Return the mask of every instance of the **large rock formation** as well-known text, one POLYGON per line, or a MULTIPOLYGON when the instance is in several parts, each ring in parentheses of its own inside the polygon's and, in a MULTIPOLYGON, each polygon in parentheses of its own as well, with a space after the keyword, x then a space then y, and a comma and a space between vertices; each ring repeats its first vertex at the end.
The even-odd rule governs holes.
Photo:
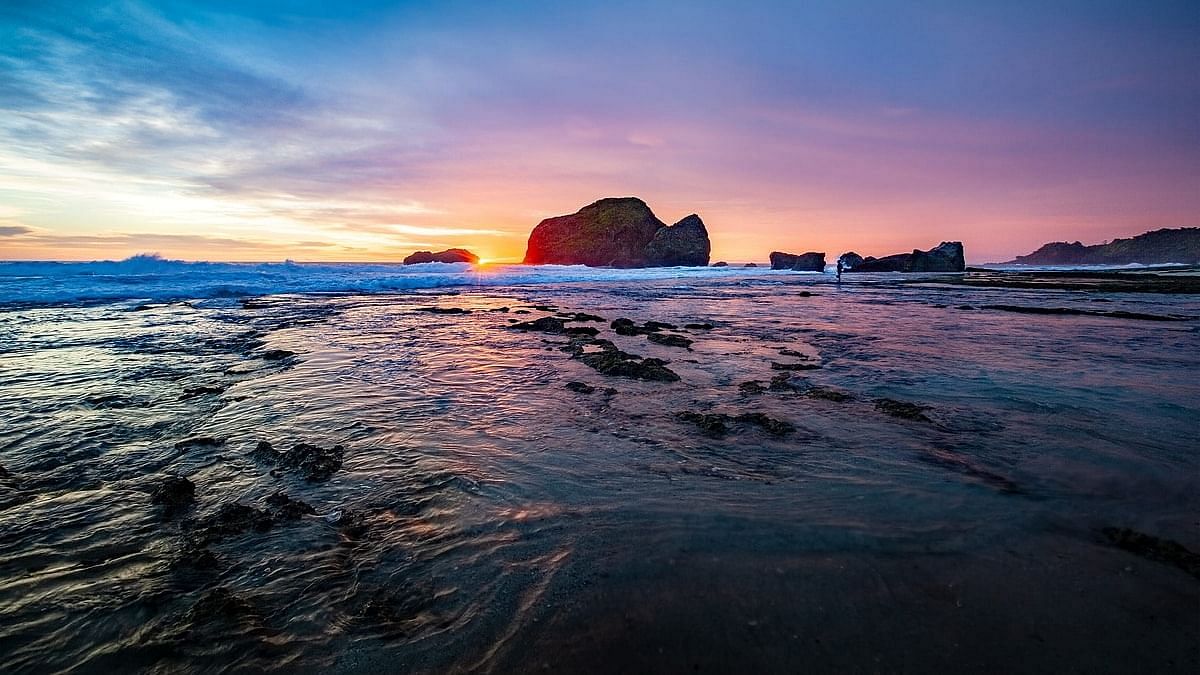
POLYGON ((711 247, 706 228, 698 215, 691 214, 670 227, 660 228, 646 247, 647 266, 707 266, 711 247))
POLYGON ((852 268, 862 263, 865 259, 860 255, 854 252, 847 252, 838 257, 838 261, 842 264, 844 269, 847 270, 852 268))
POLYGON ((403 259, 403 264, 407 265, 412 264, 418 264, 434 262, 447 263, 457 263, 464 262, 474 264, 478 263, 479 259, 476 255, 464 249, 449 249, 436 253, 428 251, 417 251, 403 259))
POLYGON ((525 264, 579 264, 591 266, 640 267, 687 265, 704 266, 708 264, 710 245, 706 229, 698 216, 692 215, 669 227, 659 220, 642 200, 633 197, 600 199, 573 214, 545 219, 535 227, 529 238, 525 264))
POLYGON ((770 258, 772 269, 777 270, 816 271, 824 271, 825 265, 825 254, 821 252, 808 252, 798 255, 775 251, 770 254, 770 258))
MULTIPOLYGON (((880 258, 867 257, 845 271, 852 272, 960 272, 965 270, 964 250, 961 242, 943 242, 929 251, 914 250, 910 253, 897 254, 880 258)), ((848 253, 843 256, 844 261, 852 254, 848 253)))
POLYGON ((1144 264, 1175 263, 1200 264, 1200 227, 1155 230, 1128 239, 1117 239, 1105 244, 1087 246, 1078 241, 1072 243, 1062 242, 1048 243, 1029 255, 1021 256, 1005 264, 1052 265, 1109 264, 1121 264, 1140 263, 1144 264))

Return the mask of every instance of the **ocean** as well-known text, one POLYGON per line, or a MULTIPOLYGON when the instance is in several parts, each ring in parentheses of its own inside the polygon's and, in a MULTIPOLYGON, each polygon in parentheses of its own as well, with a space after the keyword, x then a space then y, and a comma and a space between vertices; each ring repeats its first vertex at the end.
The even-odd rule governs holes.
POLYGON ((655 672, 1196 671, 1200 666, 1200 564, 1200 295, 956 286, 953 275, 830 275, 740 267, 636 270, 520 266, 182 263, 144 257, 111 263, 0 263, 0 646, 4 671, 655 672))

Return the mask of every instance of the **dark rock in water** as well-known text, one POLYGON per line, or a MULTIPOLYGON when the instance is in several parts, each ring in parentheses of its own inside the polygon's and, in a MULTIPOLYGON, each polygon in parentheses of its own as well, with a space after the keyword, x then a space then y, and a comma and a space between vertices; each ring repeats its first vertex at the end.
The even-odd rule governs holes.
POLYGON ((553 317, 543 317, 535 320, 517 323, 508 326, 508 328, 517 330, 539 332, 554 334, 561 334, 565 332, 565 322, 561 319, 553 317))
POLYGON ((769 387, 769 391, 780 392, 794 392, 797 388, 791 381, 791 376, 790 372, 784 372, 772 377, 769 387))
POLYGON ((451 315, 454 314, 470 314, 470 311, 460 307, 444 307, 430 306, 428 307, 417 308, 416 311, 426 312, 430 313, 451 315))
POLYGON ((566 388, 572 391, 583 394, 590 394, 595 392, 595 387, 582 382, 572 381, 565 384, 566 388))
POLYGON ((266 441, 259 441, 256 445, 255 449, 248 454, 255 462, 266 464, 277 464, 283 455, 275 449, 272 444, 266 441))
POLYGON ((685 411, 676 414, 676 418, 681 421, 688 422, 696 425, 704 435, 714 438, 720 438, 725 436, 729 430, 730 416, 723 414, 713 414, 685 411))
POLYGON ((205 436, 198 436, 185 439, 176 443, 174 447, 181 450, 203 447, 218 447, 225 443, 224 439, 205 436))
POLYGON ((558 311, 556 307, 548 305, 533 305, 532 308, 539 311, 549 312, 553 312, 558 311))
POLYGON ((564 329, 564 333, 567 335, 582 335, 593 336, 598 335, 599 330, 593 327, 579 326, 581 327, 569 327, 564 329))
POLYGON ((929 422, 933 421, 923 413, 930 408, 907 402, 884 398, 880 398, 875 400, 875 406, 876 410, 897 418, 915 421, 929 422))
POLYGON ((845 270, 851 269, 863 263, 865 259, 860 255, 852 251, 843 254, 838 258, 838 262, 842 263, 845 270))
POLYGON ((802 391, 803 395, 809 398, 824 400, 841 403, 852 400, 853 396, 847 393, 824 387, 816 386, 812 386, 802 391))
POLYGON ((296 470, 308 481, 315 481, 327 479, 334 473, 341 468, 344 457, 344 446, 337 445, 329 449, 306 443, 301 443, 294 446, 283 455, 280 460, 280 465, 286 468, 296 470))
POLYGON ((676 418, 681 421, 695 424, 704 435, 714 438, 721 438, 729 433, 731 423, 748 424, 757 426, 767 433, 778 436, 786 435, 795 431, 795 427, 787 422, 774 419, 762 413, 745 413, 732 417, 726 414, 712 413, 699 413, 687 411, 677 413, 676 418))
POLYGON ((506 306, 496 307, 489 311, 501 313, 506 313, 510 311, 510 308, 506 306))
POLYGON ((631 320, 626 318, 618 318, 609 325, 618 335, 631 336, 642 334, 643 331, 631 320))
POLYGON ((655 321, 646 321, 643 326, 646 331, 656 332, 662 330, 675 330, 677 326, 673 324, 655 321))
POLYGON ((767 389, 760 381, 748 381, 747 382, 743 382, 738 385, 739 391, 744 394, 753 395, 763 394, 767 389))
POLYGON ((698 216, 689 216, 670 228, 659 220, 642 200, 632 197, 602 199, 584 207, 574 214, 545 219, 535 227, 529 238, 525 260, 525 264, 581 264, 591 266, 636 267, 686 265, 707 265, 710 247, 706 229, 698 216))
POLYGON ((808 252, 798 255, 775 251, 770 254, 771 268, 775 270, 816 271, 823 271, 825 267, 825 256, 823 252, 808 252))
POLYGON ((751 262, 744 265, 745 268, 755 268, 759 266, 755 263, 751 262))
POLYGON ((804 359, 809 359, 809 356, 805 353, 794 350, 787 348, 781 348, 778 353, 782 356, 804 359))
POLYGON ((195 544, 201 546, 217 541, 227 536, 238 535, 253 531, 264 532, 270 529, 275 524, 271 513, 237 502, 223 504, 215 513, 195 523, 189 534, 195 544))
POLYGON ((1194 577, 1200 578, 1200 554, 1191 551, 1175 541, 1164 539, 1126 528, 1106 527, 1101 531, 1114 545, 1126 551, 1151 560, 1175 566, 1194 577))
POLYGON ((712 267, 728 267, 728 263, 725 261, 719 261, 711 264, 712 267))
POLYGON ((403 263, 404 265, 429 263, 433 262, 444 263, 467 263, 474 264, 478 263, 479 259, 476 255, 464 249, 454 248, 435 253, 430 251, 418 251, 404 258, 403 263))
POLYGON ((227 387, 223 386, 198 386, 196 387, 186 388, 178 400, 187 400, 202 396, 220 394, 224 392, 227 387))
POLYGON ((606 319, 597 315, 580 312, 574 312, 565 319, 566 321, 583 322, 605 322, 606 319))
POLYGON ((273 518, 277 521, 286 521, 297 520, 306 515, 313 515, 317 512, 308 504, 290 497, 282 491, 278 491, 266 498, 265 502, 271 509, 273 518))
POLYGON ((758 426, 769 434, 780 436, 789 434, 795 431, 795 426, 785 421, 775 419, 768 416, 763 413, 741 413, 734 418, 737 422, 753 424, 758 426))
POLYGON ((289 350, 279 349, 267 350, 262 355, 263 360, 272 361, 281 360, 295 356, 295 352, 289 350))
POLYGON ((1047 265, 1074 265, 1087 264, 1106 265, 1182 263, 1187 264, 1200 264, 1200 227, 1185 228, 1166 228, 1148 232, 1131 238, 1117 239, 1105 244, 1086 246, 1078 241, 1072 243, 1062 242, 1048 243, 1029 255, 1019 256, 1006 264, 1047 265))
POLYGON ((165 515, 171 515, 189 506, 195 502, 195 486, 190 480, 184 477, 170 474, 151 494, 151 503, 163 506, 165 515))
POLYGON ((5 479, 12 478, 12 474, 6 469, 2 466, 0 466, 0 479, 5 479))
POLYGON ((693 341, 683 336, 673 334, 659 333, 652 333, 647 336, 649 341, 662 345, 690 349, 693 341))
POLYGON ((579 353, 574 357, 603 374, 650 381, 673 382, 680 379, 676 373, 665 367, 667 363, 659 359, 643 358, 613 349, 590 353, 579 353))
POLYGON ((226 621, 236 621, 253 615, 257 612, 249 602, 224 587, 217 587, 209 591, 196 602, 189 612, 189 617, 192 622, 201 624, 226 621))
POLYGON ((1122 311, 1088 310, 1058 307, 1021 306, 1013 305, 981 305, 981 309, 1004 311, 1028 314, 1055 315, 1093 316, 1136 320, 1159 321, 1190 321, 1192 317, 1183 316, 1150 314, 1122 311))
POLYGON ((710 242, 706 228, 698 215, 691 214, 669 227, 660 228, 647 245, 645 251, 647 266, 661 267, 666 266, 708 266, 710 252, 710 242))
POLYGON ((943 242, 929 251, 914 250, 910 253, 898 254, 876 259, 869 257, 846 270, 853 272, 961 272, 965 270, 964 250, 961 242, 943 242))
POLYGON ((774 370, 790 371, 813 370, 822 368, 821 364, 808 363, 788 363, 772 362, 770 367, 774 370))
POLYGON ((684 328, 690 330, 711 330, 715 327, 709 323, 689 323, 684 325, 684 328))

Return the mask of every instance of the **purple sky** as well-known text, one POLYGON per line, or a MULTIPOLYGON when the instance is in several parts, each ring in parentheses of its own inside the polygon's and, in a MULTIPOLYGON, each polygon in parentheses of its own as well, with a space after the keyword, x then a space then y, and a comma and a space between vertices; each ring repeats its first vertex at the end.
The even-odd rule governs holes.
POLYGON ((188 259, 390 260, 419 248, 466 246, 488 259, 520 259, 529 230, 544 216, 568 213, 602 196, 640 195, 668 223, 697 211, 709 226, 716 260, 763 260, 771 249, 886 254, 960 238, 972 263, 1010 258, 1052 240, 1100 241, 1160 227, 1200 225, 1200 6, 1194 2, 812 3, 563 3, 252 3, 16 2, 0 6, 0 258, 117 258, 144 251, 188 259))

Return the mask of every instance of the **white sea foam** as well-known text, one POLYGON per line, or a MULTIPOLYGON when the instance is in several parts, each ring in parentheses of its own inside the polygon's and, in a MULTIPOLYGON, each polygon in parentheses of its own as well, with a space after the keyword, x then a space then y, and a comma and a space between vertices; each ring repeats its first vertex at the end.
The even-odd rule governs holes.
POLYGON ((118 301, 157 301, 252 296, 287 293, 381 293, 466 286, 496 286, 710 277, 732 277, 754 274, 804 274, 790 271, 773 271, 765 267, 683 267, 632 269, 616 269, 553 265, 493 265, 474 267, 464 263, 452 264, 434 263, 411 265, 373 263, 227 263, 174 261, 147 254, 118 261, 73 262, 0 262, 0 304, 34 305, 118 301))

